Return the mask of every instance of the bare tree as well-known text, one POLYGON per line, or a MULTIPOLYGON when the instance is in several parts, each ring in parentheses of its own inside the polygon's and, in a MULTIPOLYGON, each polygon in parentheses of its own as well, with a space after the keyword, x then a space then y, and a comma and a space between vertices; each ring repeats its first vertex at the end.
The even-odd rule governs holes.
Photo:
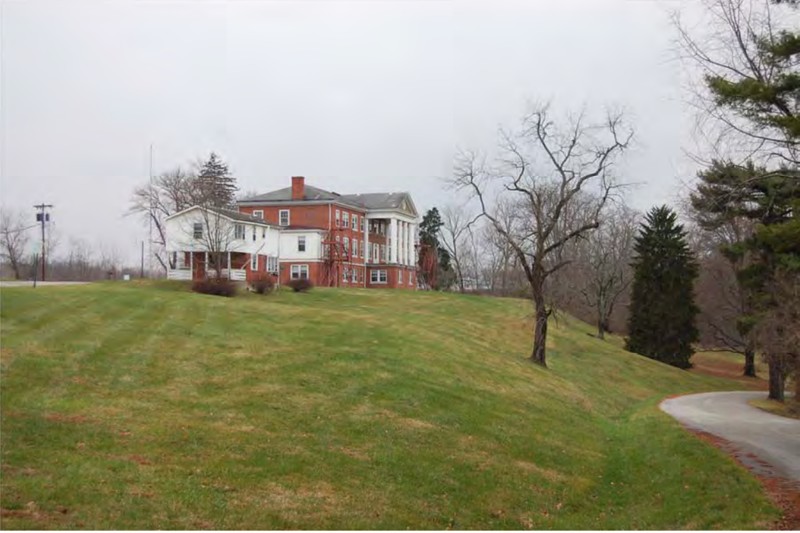
POLYGON ((32 224, 26 223, 26 218, 22 212, 10 210, 3 210, 0 214, 0 256, 9 263, 16 279, 21 279, 24 267, 23 263, 24 259, 30 239, 29 231, 34 227, 38 227, 38 224, 32 224))
POLYGON ((503 133, 502 156, 496 168, 489 168, 477 153, 463 151, 456 160, 452 183, 458 189, 466 189, 479 203, 481 216, 486 218, 513 249, 530 287, 536 308, 533 345, 530 361, 546 367, 546 340, 548 319, 554 309, 545 302, 545 283, 550 276, 568 264, 571 260, 560 256, 565 245, 598 227, 603 209, 617 187, 612 174, 613 167, 631 141, 634 132, 623 123, 621 115, 609 115, 601 122, 588 122, 583 113, 569 119, 560 127, 551 117, 548 105, 536 107, 523 118, 521 130, 515 134, 503 133), (488 202, 493 191, 499 196, 509 196, 508 205, 513 207, 507 220, 499 218, 496 206, 488 202), (594 188, 591 205, 581 202, 582 192, 594 188))
POLYGON ((456 279, 460 292, 465 292, 465 270, 469 260, 470 232, 470 225, 475 221, 475 217, 468 212, 464 205, 446 205, 442 211, 442 226, 440 230, 440 242, 450 255, 456 274, 456 279))
POLYGON ((193 205, 196 199, 196 195, 193 186, 195 176, 184 171, 179 166, 172 170, 164 173, 155 178, 153 182, 135 189, 132 198, 130 212, 140 214, 147 223, 152 225, 153 230, 152 241, 156 248, 154 254, 162 269, 166 272, 168 263, 165 247, 166 243, 165 218, 193 205))
POLYGON ((619 297, 628 289, 633 278, 633 272, 630 263, 633 253, 633 247, 638 225, 638 213, 620 204, 606 216, 596 231, 589 233, 579 248, 581 257, 582 277, 585 281, 580 291, 589 307, 596 311, 597 336, 603 340, 605 332, 610 331, 609 321, 619 297))

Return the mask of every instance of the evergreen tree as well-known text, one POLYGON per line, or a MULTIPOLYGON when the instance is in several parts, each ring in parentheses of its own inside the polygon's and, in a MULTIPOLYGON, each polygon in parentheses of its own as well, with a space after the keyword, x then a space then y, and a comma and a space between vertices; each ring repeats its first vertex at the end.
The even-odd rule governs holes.
POLYGON ((197 203, 204 205, 216 207, 230 207, 234 205, 238 189, 235 178, 230 174, 228 165, 223 162, 216 153, 211 152, 209 159, 200 166, 195 182, 196 184, 197 203))
MULTIPOLYGON (((796 298, 796 292, 776 290, 781 281, 790 286, 800 286, 800 218, 796 217, 800 209, 800 170, 783 167, 771 172, 748 161, 745 165, 716 161, 710 167, 698 174, 700 181, 691 197, 692 205, 702 216, 701 223, 704 228, 713 230, 726 222, 740 217, 756 222, 754 232, 722 250, 726 255, 739 266, 736 277, 748 296, 749 311, 739 318, 739 326, 749 332, 769 328, 781 311, 781 306, 794 305, 786 299, 796 298)), ((783 401, 785 379, 792 364, 800 373, 800 355, 791 335, 793 328, 776 327, 771 335, 762 335, 759 349, 766 357, 769 367, 770 379, 769 398, 783 401)))
POLYGON ((693 285, 698 273, 698 267, 689 249, 682 225, 677 224, 677 215, 666 206, 651 209, 634 244, 635 258, 633 262, 634 275, 626 349, 680 368, 691 368, 692 344, 699 338, 695 322, 698 309, 694 302, 693 285))

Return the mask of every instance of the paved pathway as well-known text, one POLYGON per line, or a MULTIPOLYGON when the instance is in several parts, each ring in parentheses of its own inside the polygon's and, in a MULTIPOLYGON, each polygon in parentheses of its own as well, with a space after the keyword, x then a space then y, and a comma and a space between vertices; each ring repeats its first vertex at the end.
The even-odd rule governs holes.
POLYGON ((732 452, 740 461, 757 474, 782 477, 800 483, 800 420, 777 416, 751 406, 747 403, 751 399, 764 397, 765 392, 717 392, 688 395, 666 400, 661 403, 660 408, 690 428, 701 430, 729 441, 737 448, 732 452))

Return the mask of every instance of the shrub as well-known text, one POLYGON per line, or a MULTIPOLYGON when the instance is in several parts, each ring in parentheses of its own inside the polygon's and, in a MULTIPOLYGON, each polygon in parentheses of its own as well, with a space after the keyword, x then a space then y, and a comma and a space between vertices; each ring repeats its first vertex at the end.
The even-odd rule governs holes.
POLYGON ((271 275, 267 274, 262 274, 252 281, 250 285, 250 289, 258 294, 267 294, 273 291, 274 287, 274 282, 271 275))
POLYGON ((213 295, 229 297, 235 296, 236 288, 235 284, 228 280, 224 279, 206 279, 193 282, 192 286, 192 290, 199 293, 213 295))
POLYGON ((306 279, 295 279, 290 281, 288 285, 292 288, 294 292, 306 292, 313 288, 313 284, 310 280, 306 279))

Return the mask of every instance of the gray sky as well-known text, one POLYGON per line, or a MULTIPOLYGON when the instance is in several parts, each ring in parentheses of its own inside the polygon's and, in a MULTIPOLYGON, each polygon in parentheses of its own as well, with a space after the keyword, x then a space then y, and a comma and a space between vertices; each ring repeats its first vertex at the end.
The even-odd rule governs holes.
POLYGON ((33 203, 54 203, 53 217, 63 245, 71 238, 82 238, 97 248, 115 248, 126 261, 135 265, 145 230, 137 217, 125 217, 132 189, 147 180, 149 145, 153 143, 155 173, 218 151, 230 165, 242 189, 263 192, 288 185, 291 175, 304 175, 313 185, 343 193, 408 190, 421 210, 453 200, 440 179, 450 175, 455 147, 493 148, 499 124, 513 125, 531 100, 551 99, 560 107, 623 107, 637 132, 637 147, 628 155, 622 179, 643 183, 629 194, 634 206, 643 209, 675 198, 681 182, 691 178, 695 168, 682 151, 689 146, 692 120, 679 79, 679 65, 672 59, 669 11, 682 5, 678 2, 618 1, 422 2, 46 2, 2 0, 0 115, 0 186, 2 207, 22 209, 33 214, 33 203))

